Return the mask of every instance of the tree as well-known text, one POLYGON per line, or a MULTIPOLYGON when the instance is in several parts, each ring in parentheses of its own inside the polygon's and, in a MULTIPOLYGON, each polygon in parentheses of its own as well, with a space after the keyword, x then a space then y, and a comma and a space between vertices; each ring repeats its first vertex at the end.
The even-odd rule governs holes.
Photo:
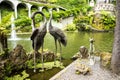
POLYGON ((116 9, 117 7, 116 16, 116 24, 114 36, 114 42, 112 55, 111 66, 112 69, 114 73, 115 73, 120 75, 120 0, 116 0, 116 9))

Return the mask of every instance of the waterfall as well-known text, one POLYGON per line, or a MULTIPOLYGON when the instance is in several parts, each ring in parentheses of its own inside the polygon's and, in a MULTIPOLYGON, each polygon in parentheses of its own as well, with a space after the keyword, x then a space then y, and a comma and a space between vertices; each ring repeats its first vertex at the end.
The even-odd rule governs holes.
POLYGON ((11 24, 12 22, 11 27, 11 38, 9 39, 13 40, 16 40, 17 38, 15 28, 14 20, 14 16, 12 14, 11 19, 11 24))

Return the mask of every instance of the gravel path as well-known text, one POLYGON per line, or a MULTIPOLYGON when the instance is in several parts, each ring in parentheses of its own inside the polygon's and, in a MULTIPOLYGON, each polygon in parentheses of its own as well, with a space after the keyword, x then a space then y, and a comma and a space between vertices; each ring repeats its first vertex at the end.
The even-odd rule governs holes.
POLYGON ((72 63, 64 69, 58 73, 50 79, 48 80, 120 80, 120 76, 118 76, 105 69, 100 67, 100 60, 97 56, 96 58, 96 62, 95 65, 90 66, 89 63, 89 61, 84 59, 82 60, 77 59, 77 60, 72 63), (91 69, 91 70, 90 74, 86 75, 80 74, 75 74, 75 67, 76 63, 81 63, 86 65, 90 67, 91 69))

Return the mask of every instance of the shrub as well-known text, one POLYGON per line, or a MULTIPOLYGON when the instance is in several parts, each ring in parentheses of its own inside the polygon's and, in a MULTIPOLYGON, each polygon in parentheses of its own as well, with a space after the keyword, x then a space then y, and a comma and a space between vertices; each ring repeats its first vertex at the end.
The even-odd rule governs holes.
POLYGON ((111 13, 104 12, 106 13, 101 13, 101 17, 102 15, 101 20, 101 21, 104 27, 103 28, 103 29, 108 30, 113 29, 115 26, 115 16, 110 14, 111 13))
POLYGON ((31 30, 31 19, 25 16, 22 16, 15 21, 16 29, 18 31, 20 31, 25 32, 23 31, 27 32, 31 30))
POLYGON ((10 31, 11 19, 12 13, 9 13, 9 14, 3 17, 1 22, 0 25, 0 30, 3 30, 5 32, 9 32, 10 31))
POLYGON ((76 29, 76 25, 72 23, 67 25, 65 30, 68 31, 75 31, 76 29))

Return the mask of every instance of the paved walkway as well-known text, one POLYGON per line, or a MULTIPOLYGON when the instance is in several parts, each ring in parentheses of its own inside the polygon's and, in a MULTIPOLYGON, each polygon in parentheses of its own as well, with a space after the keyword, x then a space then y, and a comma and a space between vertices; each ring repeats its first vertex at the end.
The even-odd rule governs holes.
POLYGON ((58 73, 50 79, 48 80, 120 80, 120 76, 118 76, 114 74, 107 70, 100 67, 100 61, 99 57, 96 57, 96 61, 95 65, 90 66, 89 63, 89 61, 84 59, 85 60, 80 60, 78 59, 73 62, 68 66, 64 69, 58 73), (77 64, 80 63, 85 64, 91 68, 91 71, 89 75, 77 74, 75 74, 75 65, 77 64))

